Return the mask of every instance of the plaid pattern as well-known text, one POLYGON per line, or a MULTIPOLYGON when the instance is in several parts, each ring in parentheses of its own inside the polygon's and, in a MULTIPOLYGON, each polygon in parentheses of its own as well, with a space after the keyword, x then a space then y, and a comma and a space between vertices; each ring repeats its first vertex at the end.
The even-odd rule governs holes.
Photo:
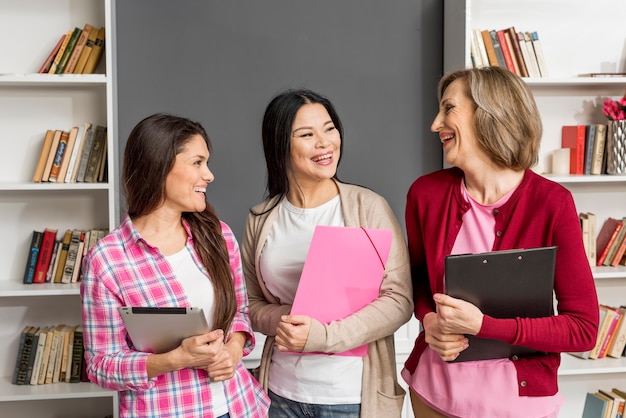
MULTIPOLYGON (((82 313, 86 366, 90 380, 103 387, 119 391, 120 417, 158 416, 163 417, 214 417, 207 373, 203 370, 187 369, 167 373, 149 380, 146 373, 147 353, 135 351, 130 346, 122 320, 117 311, 117 306, 190 306, 183 289, 163 256, 140 237, 127 215, 120 226, 98 242, 89 252, 83 262, 84 274, 81 281, 82 313)), ((268 396, 240 362, 234 377, 223 383, 231 418, 266 417, 269 404, 268 396)), ((248 315, 248 303, 238 244, 229 226, 222 222, 223 233, 228 249, 235 287, 238 309, 229 332, 243 332, 248 336, 243 352, 244 356, 252 351, 255 341, 248 315)), ((184 224, 189 236, 187 246, 195 262, 208 277, 207 272, 194 249, 189 225, 184 224)))

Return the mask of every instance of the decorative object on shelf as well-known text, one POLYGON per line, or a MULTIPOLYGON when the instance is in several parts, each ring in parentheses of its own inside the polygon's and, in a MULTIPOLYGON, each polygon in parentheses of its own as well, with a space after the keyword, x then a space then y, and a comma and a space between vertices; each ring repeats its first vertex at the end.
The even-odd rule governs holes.
POLYGON ((608 119, 607 146, 607 174, 626 174, 626 92, 624 96, 616 100, 609 98, 604 101, 603 111, 608 119))
POLYGON ((570 148, 559 148, 554 151, 552 157, 552 174, 557 175, 569 175, 570 171, 570 148))

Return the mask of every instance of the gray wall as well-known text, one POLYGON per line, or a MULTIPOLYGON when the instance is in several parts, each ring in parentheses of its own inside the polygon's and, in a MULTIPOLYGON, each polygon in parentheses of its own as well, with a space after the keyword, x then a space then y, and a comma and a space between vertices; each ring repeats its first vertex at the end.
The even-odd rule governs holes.
POLYGON ((386 197, 402 225, 406 190, 417 176, 441 167, 441 146, 428 128, 437 110, 436 85, 442 69, 442 2, 438 0, 325 0, 311 1, 273 0, 207 1, 134 0, 116 2, 118 130, 121 154, 130 129, 143 117, 156 112, 171 112, 200 121, 208 131, 214 147, 210 165, 216 177, 206 196, 241 240, 247 209, 264 198, 265 172, 260 135, 260 125, 265 106, 274 95, 285 88, 307 87, 329 97, 335 105, 344 125, 344 151, 338 175, 342 180, 367 186, 386 197))

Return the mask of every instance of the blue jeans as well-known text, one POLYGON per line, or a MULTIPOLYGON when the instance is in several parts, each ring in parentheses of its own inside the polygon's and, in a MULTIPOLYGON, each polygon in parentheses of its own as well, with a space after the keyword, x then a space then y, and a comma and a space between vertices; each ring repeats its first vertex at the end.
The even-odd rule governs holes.
POLYGON ((269 395, 271 402, 269 413, 269 418, 360 418, 361 404, 340 404, 336 405, 314 404, 301 403, 287 399, 269 391, 269 395))

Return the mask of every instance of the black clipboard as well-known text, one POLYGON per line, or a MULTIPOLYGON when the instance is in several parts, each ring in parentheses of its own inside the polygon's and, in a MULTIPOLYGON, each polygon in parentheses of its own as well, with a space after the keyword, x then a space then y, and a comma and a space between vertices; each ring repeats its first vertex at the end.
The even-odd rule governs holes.
MULTIPOLYGON (((480 308, 482 312, 495 318, 513 318, 518 317, 533 318, 551 316, 553 312, 554 301, 553 294, 554 276, 557 246, 521 249, 469 254, 450 255, 445 258, 445 294, 468 301, 480 308)), ((499 340, 479 338, 468 334, 469 346, 453 362, 506 358, 517 356, 547 354, 530 348, 513 345, 499 340)))

